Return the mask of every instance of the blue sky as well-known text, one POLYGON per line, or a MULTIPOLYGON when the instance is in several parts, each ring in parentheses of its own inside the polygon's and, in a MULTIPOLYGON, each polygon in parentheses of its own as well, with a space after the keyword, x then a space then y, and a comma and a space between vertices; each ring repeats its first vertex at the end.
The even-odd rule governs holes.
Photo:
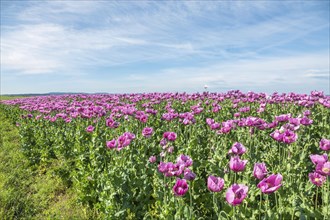
POLYGON ((313 90, 323 90, 326 94, 330 94, 329 63, 330 56, 329 41, 329 1, 125 1, 5 1, 1 0, 1 94, 61 92, 102 92, 119 93, 142 92, 200 92, 204 90, 204 85, 208 85, 208 90, 212 92, 223 92, 233 89, 271 93, 275 91, 288 92, 308 93, 313 90))

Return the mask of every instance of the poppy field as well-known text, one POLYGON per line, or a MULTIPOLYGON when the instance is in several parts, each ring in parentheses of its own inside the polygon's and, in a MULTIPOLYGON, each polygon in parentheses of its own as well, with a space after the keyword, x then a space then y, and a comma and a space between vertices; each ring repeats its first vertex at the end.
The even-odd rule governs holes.
POLYGON ((277 93, 270 94, 250 92, 245 93, 237 90, 224 93, 166 93, 71 95, 32 97, 1 101, 0 108, 19 130, 21 148, 31 166, 46 167, 55 161, 59 166, 56 173, 66 184, 77 192, 80 203, 98 209, 108 219, 330 219, 330 161, 328 157, 330 149, 330 97, 319 91, 313 91, 309 94, 277 93))

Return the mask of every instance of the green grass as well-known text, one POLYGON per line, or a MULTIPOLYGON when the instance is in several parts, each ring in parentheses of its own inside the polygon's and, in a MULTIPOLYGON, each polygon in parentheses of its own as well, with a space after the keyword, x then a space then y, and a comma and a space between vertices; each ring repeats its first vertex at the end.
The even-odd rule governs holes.
POLYGON ((10 95, 11 96, 6 95, 8 96, 0 95, 0 100, 8 100, 20 98, 26 98, 26 96, 12 96, 10 95))
POLYGON ((20 150, 20 143, 18 129, 4 116, 3 112, 0 112, 0 192, 0 219, 65 219, 93 219, 100 218, 96 212, 77 203, 77 197, 73 189, 68 187, 55 172, 60 168, 58 161, 39 167, 30 166, 28 162, 20 150))

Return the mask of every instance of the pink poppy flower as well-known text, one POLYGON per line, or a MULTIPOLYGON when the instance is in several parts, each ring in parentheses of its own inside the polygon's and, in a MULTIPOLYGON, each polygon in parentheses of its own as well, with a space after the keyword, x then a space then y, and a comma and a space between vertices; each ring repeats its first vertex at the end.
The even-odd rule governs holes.
POLYGON ((319 145, 321 149, 325 151, 329 151, 330 149, 330 140, 324 138, 323 137, 320 141, 319 145))
POLYGON ((185 179, 179 179, 179 177, 176 181, 175 185, 174 185, 172 190, 173 190, 174 195, 178 196, 182 196, 185 195, 189 188, 189 187, 185 179))
POLYGON ((229 164, 230 169, 234 171, 235 172, 239 172, 244 170, 246 165, 248 161, 246 160, 242 160, 237 156, 233 157, 232 156, 229 164))
POLYGON ((228 188, 226 192, 226 199, 229 204, 233 206, 236 206, 242 203, 245 198, 246 198, 248 190, 248 186, 246 186, 243 184, 234 184, 228 188))
POLYGON ((212 176, 212 175, 208 177, 207 182, 207 186, 210 191, 215 192, 219 192, 223 189, 224 185, 224 179, 220 177, 212 176))
POLYGON ((241 155, 245 153, 246 151, 246 149, 244 145, 238 142, 235 142, 232 147, 228 152, 228 153, 232 153, 236 155, 241 155))
POLYGON ((263 193, 268 194, 272 193, 279 189, 282 185, 281 182, 283 178, 281 174, 273 174, 268 177, 263 179, 257 186, 259 188, 260 188, 263 193))
POLYGON ((267 168, 265 164, 266 163, 256 163, 254 166, 253 174, 255 178, 260 179, 258 180, 262 180, 267 174, 267 168))
POLYGON ((309 173, 309 180, 315 185, 320 187, 326 180, 326 176, 324 176, 316 172, 312 172, 314 173, 309 173))

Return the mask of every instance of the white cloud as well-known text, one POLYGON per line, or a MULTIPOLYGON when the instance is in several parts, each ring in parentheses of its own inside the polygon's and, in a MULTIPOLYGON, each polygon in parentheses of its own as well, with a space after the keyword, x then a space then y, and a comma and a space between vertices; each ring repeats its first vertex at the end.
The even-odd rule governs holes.
POLYGON ((49 46, 54 44, 57 39, 57 35, 62 29, 55 25, 36 25, 38 26, 26 27, 22 27, 17 31, 13 31, 8 34, 2 34, 1 54, 2 64, 4 69, 10 69, 19 71, 25 74, 49 73, 54 71, 61 67, 61 62, 58 61, 54 55, 55 51, 49 51, 49 46))
MULTIPOLYGON (((208 89, 270 85, 275 82, 281 83, 282 79, 289 81, 293 84, 312 83, 318 81, 329 72, 329 51, 314 49, 301 55, 303 46, 295 41, 307 39, 308 45, 325 46, 327 42, 319 42, 317 38, 305 37, 311 34, 329 27, 329 21, 318 15, 318 10, 307 13, 302 3, 290 4, 267 2, 244 2, 240 1, 228 2, 211 2, 205 3, 201 1, 167 2, 139 1, 140 2, 92 1, 48 1, 35 3, 28 2, 27 6, 10 14, 10 22, 2 24, 1 44, 2 74, 30 75, 37 74, 57 75, 61 74, 81 76, 82 83, 92 82, 87 77, 98 77, 98 73, 92 71, 101 69, 105 72, 114 73, 115 68, 131 66, 130 70, 123 71, 113 81, 118 83, 115 88, 120 89, 120 82, 123 88, 139 86, 150 91, 158 89, 164 91, 203 88, 204 84, 210 85, 208 89), (149 64, 153 64, 152 72, 147 69, 149 64), (312 69, 324 71, 307 72, 312 69), (291 13, 282 13, 286 10, 291 13), (146 72, 142 73, 144 67, 146 72)), ((99 85, 97 89, 108 84, 95 80, 99 85)))
MULTIPOLYGON (((329 56, 326 52, 319 54, 308 54, 296 56, 275 57, 236 61, 230 61, 220 64, 216 64, 208 66, 196 68, 178 68, 166 69, 150 78, 145 80, 145 88, 149 88, 156 89, 156 87, 162 90, 177 90, 182 91, 186 88, 191 91, 201 90, 204 84, 208 85, 210 91, 215 91, 221 88, 256 88, 261 87, 270 89, 274 88, 274 84, 285 84, 288 86, 283 90, 289 90, 293 91, 296 86, 302 85, 309 90, 313 90, 317 82, 325 91, 327 86, 326 82, 316 81, 306 78, 306 71, 319 67, 323 69, 322 76, 329 75, 329 56)), ((309 76, 316 76, 315 74, 309 76)))
POLYGON ((84 20, 86 15, 95 12, 100 9, 101 5, 96 1, 78 1, 80 2, 74 1, 40 1, 34 2, 30 2, 30 4, 17 14, 17 18, 23 22, 39 22, 37 23, 47 22, 51 21, 55 23, 58 22, 65 22, 66 20, 69 22, 75 21, 79 21, 78 19, 84 20))
POLYGON ((72 68, 76 67, 76 71, 80 69, 79 65, 110 64, 115 64, 121 60, 115 60, 121 57, 116 55, 116 47, 126 47, 145 44, 144 40, 137 39, 126 37, 121 37, 119 33, 114 33, 110 30, 93 30, 91 29, 82 31, 71 29, 61 25, 51 24, 39 24, 37 25, 22 25, 3 34, 1 48, 2 64, 5 69, 9 69, 16 70, 24 74, 39 74, 55 72, 68 68, 72 68), (96 54, 100 52, 105 51, 111 54, 108 58, 96 54))
POLYGON ((330 80, 330 74, 329 69, 310 69, 306 71, 305 72, 304 77, 308 78, 323 79, 328 79, 329 82, 330 80))

